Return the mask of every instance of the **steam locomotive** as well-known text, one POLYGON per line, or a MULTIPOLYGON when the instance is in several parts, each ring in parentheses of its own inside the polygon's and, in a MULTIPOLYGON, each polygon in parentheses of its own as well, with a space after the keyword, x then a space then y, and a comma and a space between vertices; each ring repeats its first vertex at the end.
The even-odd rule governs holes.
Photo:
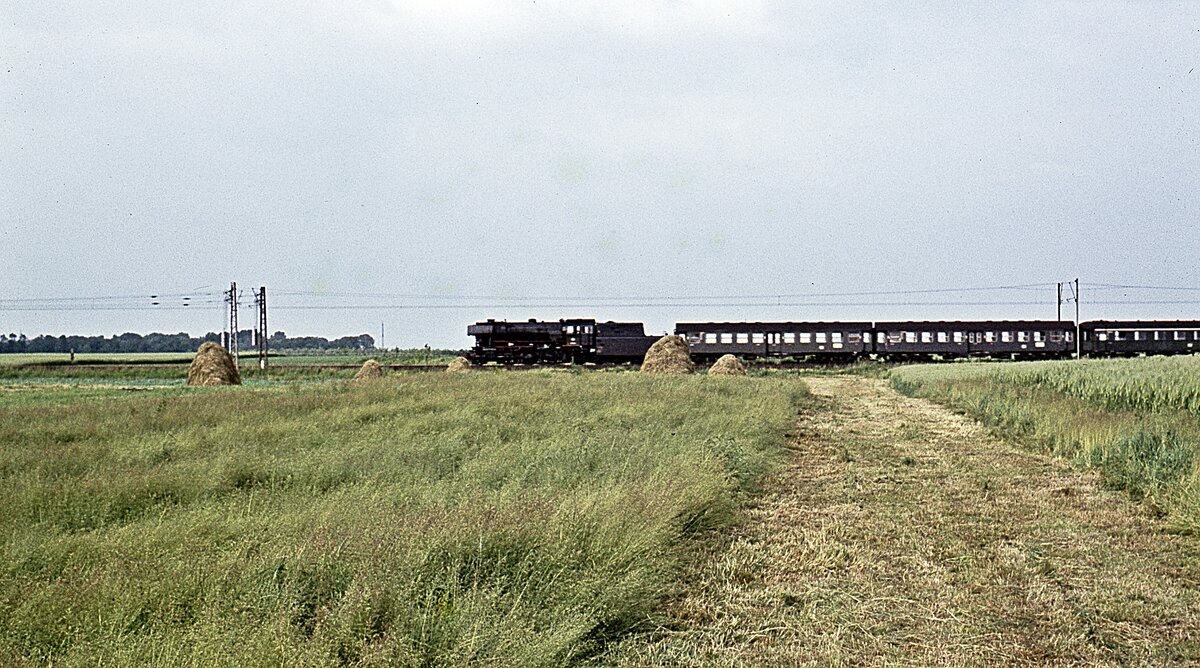
POLYGON ((598 322, 592 319, 566 319, 555 322, 530 319, 526 323, 489 320, 468 326, 467 334, 476 338, 476 344, 466 356, 474 363, 494 362, 508 364, 607 363, 621 363, 641 360, 649 348, 658 337, 646 336, 642 323, 598 322))
MULTIPOLYGON (((1072 321, 1028 321, 765 322, 715 322, 677 323, 674 333, 686 339, 694 359, 707 362, 729 353, 746 359, 786 357, 796 359, 831 362, 870 358, 898 361, 983 357, 1003 359, 1064 359, 1076 353, 1092 357, 1191 354, 1200 346, 1200 321, 1089 321, 1076 327, 1072 321)), ((639 361, 658 336, 646 336, 642 323, 598 322, 589 318, 572 320, 512 322, 489 320, 468 326, 467 333, 477 341, 467 356, 474 362, 542 364, 569 363, 614 363, 639 361)))

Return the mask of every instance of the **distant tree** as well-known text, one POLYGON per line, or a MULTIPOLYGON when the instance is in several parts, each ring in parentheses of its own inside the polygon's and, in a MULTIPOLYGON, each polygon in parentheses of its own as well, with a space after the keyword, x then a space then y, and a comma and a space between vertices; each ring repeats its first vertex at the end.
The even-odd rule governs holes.
MULTIPOLYGON (((101 336, 58 335, 42 334, 31 339, 22 333, 0 334, 0 353, 36 352, 41 353, 65 353, 72 350, 78 353, 194 352, 202 343, 210 341, 221 342, 221 333, 207 332, 203 336, 194 338, 185 332, 170 334, 155 332, 144 335, 128 332, 108 338, 101 336)), ((269 347, 274 350, 303 349, 323 350, 333 348, 341 348, 355 350, 369 350, 374 348, 374 339, 369 334, 341 337, 332 341, 321 337, 298 337, 290 338, 282 331, 278 331, 269 336, 269 347)), ((240 347, 244 350, 252 347, 252 330, 242 330, 239 334, 240 347)))
POLYGON ((361 334, 363 335, 341 337, 330 342, 329 347, 333 348, 357 350, 369 350, 374 348, 374 339, 368 334, 361 334))

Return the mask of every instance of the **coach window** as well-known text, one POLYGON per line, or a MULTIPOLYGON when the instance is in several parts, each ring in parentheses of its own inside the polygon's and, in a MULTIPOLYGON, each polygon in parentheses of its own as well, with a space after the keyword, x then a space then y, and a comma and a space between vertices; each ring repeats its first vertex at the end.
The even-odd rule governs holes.
POLYGON ((1069 343, 1073 341, 1074 337, 1074 333, 1070 331, 1066 331, 1065 333, 1064 331, 1064 340, 1069 343))
POLYGON ((1002 331, 1001 334, 1001 341, 1005 343, 1011 343, 1013 340, 1013 333, 1010 331, 1002 331))
POLYGON ((1186 340, 1186 332, 1182 331, 1174 331, 1174 341, 1182 341, 1186 340))
POLYGON ((834 332, 830 334, 831 338, 831 342, 836 343, 843 343, 843 333, 839 332, 834 332))
POLYGON ((786 344, 794 344, 796 339, 796 334, 791 332, 783 333, 783 342, 786 344))
POLYGON ((707 344, 714 344, 718 343, 718 337, 717 333, 704 333, 704 342, 707 344))
POLYGON ((966 336, 966 332, 957 331, 953 333, 953 339, 954 343, 960 344, 965 342, 966 336))
POLYGON ((733 343, 733 333, 720 333, 720 340, 722 344, 729 344, 733 343))
POLYGON ((799 338, 799 342, 802 344, 808 344, 812 343, 812 334, 808 332, 803 332, 798 334, 799 338))
POLYGON ((989 343, 995 343, 997 339, 996 332, 992 331, 984 332, 984 342, 989 343))
POLYGON ((815 335, 815 343, 822 344, 827 342, 827 334, 824 332, 816 332, 815 335))
POLYGON ((1030 339, 1030 333, 1027 331, 1021 331, 1017 332, 1017 342, 1027 343, 1030 339))
POLYGON ((1041 342, 1045 340, 1046 336, 1045 332, 1041 331, 1035 331, 1033 334, 1034 342, 1041 342))
POLYGON ((756 344, 760 344, 764 343, 765 338, 763 333, 753 333, 751 336, 751 341, 756 344))
POLYGON ((1135 331, 1133 334, 1133 341, 1139 341, 1144 340, 1144 332, 1139 331, 1135 331))
POLYGON ((749 343, 749 333, 736 333, 736 342, 739 344, 744 344, 749 343))
POLYGON ((920 338, 920 342, 926 344, 932 343, 932 333, 927 331, 919 333, 920 338))
POLYGON ((949 340, 949 332, 939 331, 936 335, 936 339, 938 343, 947 343, 949 340))

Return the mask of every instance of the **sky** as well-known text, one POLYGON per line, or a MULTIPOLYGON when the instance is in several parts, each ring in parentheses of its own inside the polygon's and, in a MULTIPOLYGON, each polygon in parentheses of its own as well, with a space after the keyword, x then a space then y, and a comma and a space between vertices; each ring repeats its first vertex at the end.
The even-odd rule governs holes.
POLYGON ((1082 318, 1200 318, 1200 8, 1194 2, 847 2, 374 0, 180 3, 142 0, 0 0, 0 330, 28 334, 219 331, 225 319, 219 293, 235 281, 245 290, 267 286, 269 329, 295 335, 385 334, 386 346, 466 347, 465 325, 478 320, 579 317, 640 321, 656 334, 681 321, 1055 318, 1057 282, 1080 278, 1082 318))

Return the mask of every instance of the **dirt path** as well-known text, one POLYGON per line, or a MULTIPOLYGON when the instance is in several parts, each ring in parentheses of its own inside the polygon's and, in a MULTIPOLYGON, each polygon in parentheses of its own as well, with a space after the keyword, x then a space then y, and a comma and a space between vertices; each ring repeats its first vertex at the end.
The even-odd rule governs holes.
POLYGON ((795 456, 730 545, 708 557, 671 610, 676 622, 649 642, 631 644, 622 662, 645 665, 1200 665, 1200 538, 1169 535, 1122 493, 1103 490, 1097 478, 993 438, 978 424, 927 401, 899 396, 883 381, 849 377, 826 377, 807 380, 821 406, 801 417, 794 442, 795 456))

